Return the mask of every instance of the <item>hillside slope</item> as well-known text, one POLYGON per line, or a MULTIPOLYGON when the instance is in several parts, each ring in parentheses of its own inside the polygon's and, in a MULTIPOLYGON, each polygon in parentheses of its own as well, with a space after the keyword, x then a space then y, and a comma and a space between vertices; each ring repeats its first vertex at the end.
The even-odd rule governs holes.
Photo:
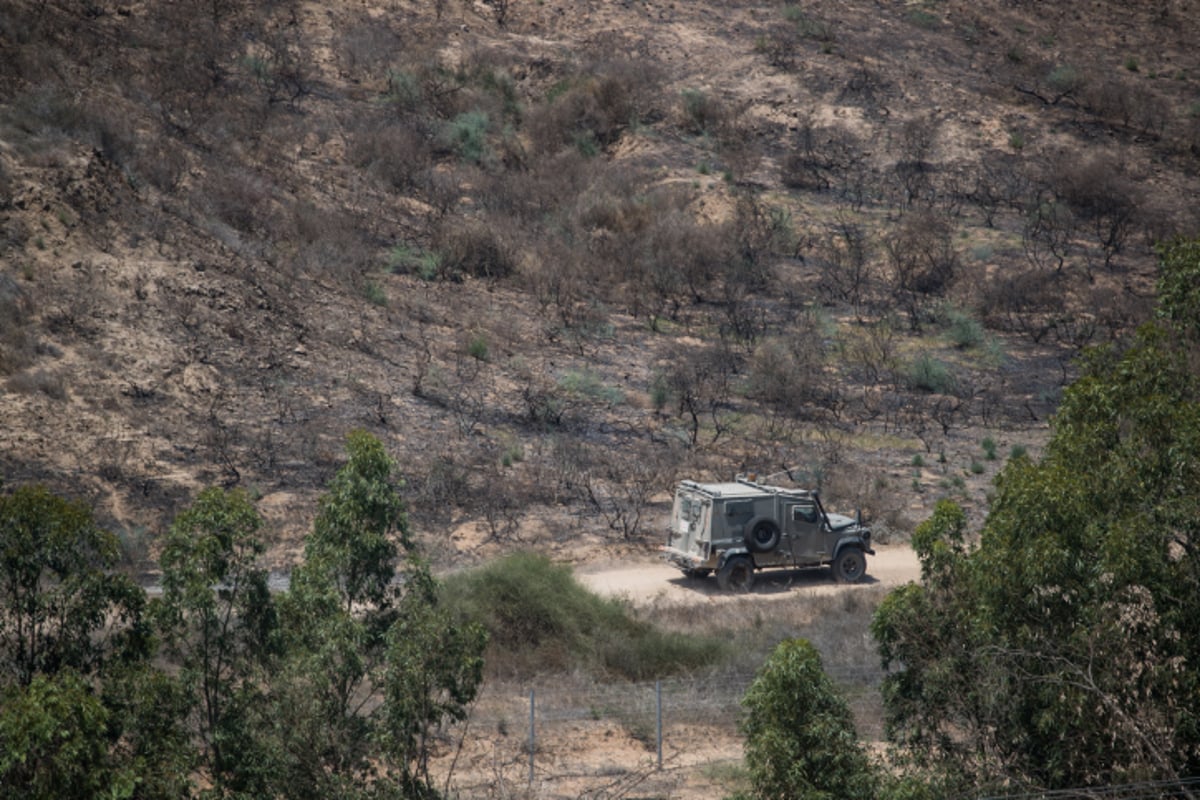
POLYGON ((796 479, 823 487, 835 507, 861 507, 885 530, 902 532, 946 493, 982 509, 990 477, 1012 448, 1037 447, 1078 347, 1121 335, 1149 313, 1156 241, 1197 230, 1200 154, 1200 9, 1187 0, 1148 3, 944 2, 365 2, 12 2, 0 10, 0 443, 0 474, 8 484, 38 481, 91 499, 137 560, 152 556, 158 530, 204 485, 248 486, 273 524, 274 560, 286 563, 340 457, 343 434, 361 426, 381 437, 400 463, 417 528, 443 563, 537 542, 583 558, 588 544, 657 541, 663 495, 676 479, 795 467, 796 479))

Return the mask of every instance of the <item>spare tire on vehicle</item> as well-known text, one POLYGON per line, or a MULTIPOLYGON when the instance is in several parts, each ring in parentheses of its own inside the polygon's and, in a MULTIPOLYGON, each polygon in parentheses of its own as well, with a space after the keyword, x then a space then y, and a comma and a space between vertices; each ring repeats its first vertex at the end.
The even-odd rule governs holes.
POLYGON ((772 551, 777 548, 780 542, 780 530, 777 524, 768 520, 763 520, 754 525, 745 535, 745 544, 752 552, 765 553, 772 551))

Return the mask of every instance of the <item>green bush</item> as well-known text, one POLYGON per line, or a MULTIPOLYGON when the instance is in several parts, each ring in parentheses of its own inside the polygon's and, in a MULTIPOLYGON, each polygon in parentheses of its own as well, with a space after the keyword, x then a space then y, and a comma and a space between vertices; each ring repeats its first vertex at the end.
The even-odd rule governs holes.
POLYGON ((379 284, 373 281, 368 281, 365 285, 363 289, 364 296, 368 302, 375 306, 384 307, 388 304, 388 299, 385 291, 379 284))
POLYGON ((878 778, 855 730, 851 710, 823 669, 819 652, 805 639, 789 639, 780 643, 758 674, 742 700, 747 714, 742 727, 746 737, 745 758, 753 786, 753 796, 761 798, 877 798, 878 778))
POLYGON ((467 349, 469 355, 479 361, 487 361, 489 354, 489 346, 486 337, 481 334, 477 334, 470 339, 467 349))
POLYGON ((663 632, 629 615, 628 608, 619 601, 602 598, 581 586, 567 566, 553 564, 546 556, 530 553, 517 553, 478 569, 450 576, 444 583, 443 599, 460 618, 481 622, 489 633, 488 671, 495 675, 526 677, 543 672, 578 670, 633 680, 652 679, 713 664, 725 657, 728 646, 721 640, 663 632))
POLYGON ((956 385, 955 377, 949 366, 943 362, 927 354, 923 353, 908 366, 906 375, 909 386, 914 389, 933 393, 944 394, 952 392, 956 385))
POLYGON ((963 349, 975 348, 980 346, 986 341, 986 334, 981 323, 964 310, 948 306, 942 311, 941 320, 946 329, 946 334, 951 342, 956 348, 963 349))
POLYGON ((997 445, 994 439, 989 436, 984 438, 981 443, 983 449, 987 460, 995 460, 997 457, 996 453, 997 445))
POLYGON ((1050 88, 1062 95, 1068 95, 1079 91, 1085 83, 1084 79, 1078 69, 1069 65, 1059 65, 1052 69, 1047 78, 1050 88))
POLYGON ((557 383, 559 387, 570 394, 611 405, 617 405, 624 402, 624 395, 620 389, 603 383, 601 379, 594 373, 585 371, 566 371, 559 377, 557 383))
POLYGON ((489 126, 489 119, 487 114, 481 111, 469 111, 461 114, 447 124, 444 134, 448 146, 463 160, 471 163, 482 164, 491 159, 491 155, 487 142, 487 134, 489 126))

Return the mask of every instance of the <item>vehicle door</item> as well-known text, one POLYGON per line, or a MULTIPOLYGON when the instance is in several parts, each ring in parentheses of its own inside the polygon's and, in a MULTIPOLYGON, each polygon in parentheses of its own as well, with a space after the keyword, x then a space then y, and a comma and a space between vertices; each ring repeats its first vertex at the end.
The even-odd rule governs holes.
POLYGON ((822 516, 815 502, 810 500, 785 502, 785 530, 790 544, 793 561, 799 565, 820 563, 828 559, 826 538, 822 529, 822 516))

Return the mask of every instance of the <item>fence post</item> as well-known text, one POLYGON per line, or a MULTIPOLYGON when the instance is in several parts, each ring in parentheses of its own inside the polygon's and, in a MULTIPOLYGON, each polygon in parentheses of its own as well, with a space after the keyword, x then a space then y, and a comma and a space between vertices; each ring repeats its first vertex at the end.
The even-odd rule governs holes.
POLYGON ((529 784, 531 788, 534 781, 535 756, 536 744, 535 721, 535 689, 531 687, 530 694, 529 740, 529 784))
POLYGON ((663 751, 663 728, 662 701, 661 680, 656 680, 656 719, 657 741, 657 767, 658 771, 662 771, 663 751))

